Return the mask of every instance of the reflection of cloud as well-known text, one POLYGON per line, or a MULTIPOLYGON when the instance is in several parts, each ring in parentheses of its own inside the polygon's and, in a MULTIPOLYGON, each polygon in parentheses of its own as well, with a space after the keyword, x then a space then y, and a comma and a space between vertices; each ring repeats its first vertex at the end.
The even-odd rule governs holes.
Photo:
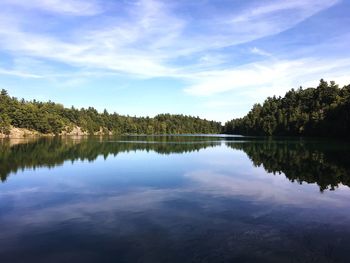
POLYGON ((195 191, 211 194, 215 196, 238 197, 247 197, 253 201, 264 201, 271 202, 278 205, 295 205, 305 207, 312 207, 315 205, 322 205, 336 207, 347 207, 350 196, 348 189, 340 187, 337 191, 324 193, 323 194, 319 193, 319 189, 316 184, 308 185, 297 185, 288 181, 281 175, 264 174, 263 177, 251 176, 247 175, 241 176, 233 176, 226 173, 217 173, 210 171, 204 171, 200 170, 184 175, 200 185, 195 191))
POLYGON ((45 201, 42 201, 43 205, 36 207, 35 205, 38 201, 36 198, 45 200, 46 198, 49 200, 52 194, 59 196, 66 194, 64 191, 43 191, 38 188, 30 188, 0 194, 4 197, 6 195, 16 199, 17 201, 17 208, 22 208, 20 214, 25 212, 26 216, 8 214, 6 218, 13 224, 17 222, 21 224, 49 224, 56 221, 82 219, 88 220, 90 214, 109 212, 113 211, 128 212, 139 212, 154 208, 162 202, 177 197, 181 191, 176 190, 139 188, 126 193, 110 192, 105 192, 101 194, 82 190, 77 196, 77 201, 73 200, 70 202, 62 202, 55 205, 45 206, 45 201), (25 209, 31 206, 31 213, 27 214, 25 209), (31 195, 30 198, 23 198, 25 195, 31 195))
POLYGON ((224 197, 230 199, 244 200, 253 203, 260 202, 270 205, 290 205, 302 208, 312 208, 316 205, 335 208, 347 207, 350 194, 347 187, 340 187, 337 191, 320 194, 316 185, 294 185, 281 176, 265 175, 260 176, 238 173, 236 177, 226 173, 218 173, 206 170, 199 170, 187 173, 183 175, 193 183, 186 187, 165 189, 143 188, 133 188, 126 192, 110 191, 97 192, 86 190, 84 186, 78 187, 79 191, 76 194, 70 190, 66 192, 52 189, 43 190, 37 187, 20 189, 18 191, 2 192, 1 196, 16 200, 17 211, 13 214, 11 212, 6 215, 6 221, 11 222, 11 225, 44 225, 59 221, 81 220, 85 221, 94 220, 89 216, 103 213, 107 216, 115 217, 117 213, 131 213, 148 212, 154 209, 165 209, 164 204, 169 201, 174 200, 195 201, 200 206, 215 209, 218 204, 215 199, 224 197), (51 204, 50 198, 63 196, 67 194, 74 194, 75 198, 69 201, 64 199, 60 202, 51 204), (49 200, 48 205, 39 200, 49 200), (208 198, 214 202, 208 204, 208 198), (190 198, 195 196, 200 196, 195 198, 190 198), (38 202, 43 204, 38 206, 38 202))

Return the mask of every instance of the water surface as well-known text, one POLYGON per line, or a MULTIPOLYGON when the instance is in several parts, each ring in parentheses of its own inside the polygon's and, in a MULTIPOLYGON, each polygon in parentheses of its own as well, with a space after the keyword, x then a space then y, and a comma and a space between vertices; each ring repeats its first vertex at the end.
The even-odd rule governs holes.
POLYGON ((310 139, 272 139, 248 137, 217 136, 147 136, 100 138, 69 138, 6 140, 0 141, 0 225, 0 262, 218 262, 348 262, 348 252, 350 248, 350 149, 348 142, 310 139))

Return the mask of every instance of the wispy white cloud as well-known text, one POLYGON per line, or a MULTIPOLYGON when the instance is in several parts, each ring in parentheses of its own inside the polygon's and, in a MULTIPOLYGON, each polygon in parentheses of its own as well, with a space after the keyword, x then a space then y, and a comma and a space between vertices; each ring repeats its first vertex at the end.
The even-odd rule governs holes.
POLYGON ((235 40, 242 43, 252 41, 260 38, 277 34, 289 29, 293 27, 308 18, 323 10, 324 10, 338 3, 340 0, 331 0, 311 1, 294 0, 290 1, 259 1, 258 4, 249 5, 239 13, 233 14, 231 17, 227 18, 223 21, 222 28, 224 28, 228 38, 230 38, 233 34, 235 40))
MULTIPOLYGON (((350 82, 350 77, 346 77, 350 67, 350 59, 315 59, 310 58, 306 59, 286 60, 269 60, 257 63, 253 63, 235 68, 218 71, 213 71, 201 72, 196 75, 194 84, 184 90, 190 94, 201 96, 208 96, 219 93, 240 89, 256 87, 257 89, 253 92, 259 92, 259 88, 270 87, 270 91, 276 86, 279 90, 280 95, 291 88, 295 88, 303 84, 312 80, 318 80, 323 77, 333 79, 341 78, 346 79, 350 82)), ((264 94, 266 96, 273 94, 264 94)))
POLYGON ((258 2, 252 6, 250 6, 240 14, 234 17, 230 22, 242 22, 251 21, 262 18, 267 16, 273 19, 275 15, 288 17, 288 19, 297 19, 302 18, 306 15, 308 16, 312 14, 316 13, 341 1, 339 0, 335 0, 307 1, 301 0, 279 1, 270 1, 258 2), (298 16, 291 17, 285 15, 284 11, 294 11, 293 14, 298 16))
MULTIPOLYGON (((321 10, 329 7, 338 1, 320 1, 316 4, 312 1, 293 1, 283 4, 274 1, 257 9, 256 5, 245 10, 241 14, 219 17, 209 17, 207 22, 199 21, 197 25, 192 24, 182 16, 174 11, 173 6, 167 5, 163 1, 149 0, 140 0, 128 6, 123 17, 101 17, 100 25, 91 25, 92 29, 74 28, 68 33, 72 35, 71 39, 63 38, 59 35, 39 32, 24 30, 25 18, 19 15, 11 17, 10 21, 2 20, 3 26, 0 32, 2 40, 0 44, 2 48, 12 52, 45 59, 49 59, 78 67, 97 68, 117 71, 123 73, 146 77, 180 77, 184 74, 183 69, 187 69, 189 65, 172 65, 171 60, 185 56, 190 56, 197 53, 243 43, 283 31, 321 10), (277 11, 289 10, 291 15, 285 16, 277 11), (278 13, 278 17, 270 20, 271 13, 278 13), (13 24, 13 19, 18 20, 13 24), (194 27, 199 27, 197 31, 194 27)), ((97 2, 75 0, 67 2, 58 0, 32 1, 28 2, 17 0, 10 3, 28 7, 75 14, 93 14, 101 11, 97 2)), ((212 62, 213 58, 205 54, 200 62, 192 65, 192 70, 201 70, 203 63, 212 62)), ((214 66, 225 60, 221 54, 219 61, 217 55, 215 63, 209 65, 214 66)), ((262 50, 254 49, 255 52, 262 54, 262 50)), ((224 70, 221 74, 227 74, 224 70)))
POLYGON ((151 77, 168 76, 173 74, 174 69, 164 65, 166 53, 158 51, 161 45, 166 45, 170 40, 169 35, 176 35, 179 26, 180 28, 182 23, 166 15, 165 8, 154 1, 141 1, 129 11, 130 20, 120 22, 118 18, 106 24, 106 28, 94 27, 87 30, 82 29, 77 31, 70 40, 63 40, 54 34, 44 34, 36 32, 29 32, 23 29, 24 21, 17 17, 2 16, 2 23, 4 26, 0 31, 0 36, 3 38, 0 44, 3 48, 16 54, 52 60, 78 67, 105 69, 138 76, 151 77), (168 23, 173 24, 170 26, 163 26, 168 23))
POLYGON ((24 78, 42 78, 42 76, 40 75, 33 74, 31 73, 23 72, 15 70, 11 70, 0 68, 0 75, 6 75, 19 77, 24 78))
POLYGON ((256 47, 254 47, 250 49, 251 53, 256 54, 262 56, 272 56, 272 54, 264 50, 260 49, 256 47))
POLYGON ((191 4, 198 8, 206 8, 205 19, 191 12, 179 12, 179 2, 170 2, 158 0, 125 1, 112 4, 105 8, 106 2, 98 0, 74 0, 70 1, 56 0, 29 1, 13 0, 5 0, 1 2, 0 17, 0 50, 12 56, 12 60, 6 68, 2 62, 0 74, 28 78, 60 79, 59 83, 71 86, 79 86, 91 77, 113 74, 120 74, 125 77, 149 79, 161 77, 173 78, 186 84, 178 89, 192 96, 214 96, 209 102, 198 99, 204 108, 208 109, 232 107, 234 92, 239 91, 246 103, 250 105, 258 98, 274 95, 281 95, 288 89, 309 83, 313 83, 322 77, 347 82, 350 66, 346 58, 331 56, 321 59, 313 54, 314 45, 306 50, 293 55, 287 54, 282 58, 270 47, 257 43, 259 39, 278 34, 292 28, 318 13, 340 2, 339 0, 304 0, 280 1, 276 0, 245 2, 242 8, 225 8, 225 12, 217 11, 214 1, 209 1, 199 7, 197 3, 191 4), (48 23, 45 17, 41 17, 41 13, 49 13, 51 18, 48 23), (226 100, 216 97, 227 93, 231 98, 226 100), (28 58, 42 62, 36 63, 28 62, 28 58), (240 61, 241 55, 250 59, 240 61), (22 58, 26 63, 17 64, 22 58))
POLYGON ((207 170, 205 171, 201 170, 189 172, 184 176, 198 183, 197 190, 205 193, 209 193, 214 196, 235 196, 254 198, 255 201, 269 201, 281 205, 295 205, 305 207, 311 207, 315 205, 320 205, 331 204, 338 207, 343 207, 347 205, 347 203, 343 201, 343 195, 350 195, 341 188, 334 193, 323 195, 315 195, 319 190, 316 184, 308 184, 300 185, 297 187, 287 180, 283 174, 276 176, 268 175, 260 170, 261 168, 259 169, 251 170, 249 174, 237 176, 233 176, 227 173, 218 173, 214 171, 207 170), (253 185, 251 179, 254 175, 255 179, 253 185))
POLYGON ((28 1, 24 0, 3 0, 3 4, 5 3, 9 5, 20 7, 26 9, 39 9, 48 12, 56 13, 66 15, 82 16, 86 16, 95 15, 103 12, 101 5, 94 1, 74 0, 64 1, 66 0, 32 0, 28 1))

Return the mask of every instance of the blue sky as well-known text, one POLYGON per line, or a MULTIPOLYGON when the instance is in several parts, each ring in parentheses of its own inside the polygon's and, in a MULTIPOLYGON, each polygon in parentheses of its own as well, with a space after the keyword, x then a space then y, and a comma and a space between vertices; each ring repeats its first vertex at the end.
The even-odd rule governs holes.
POLYGON ((14 96, 27 99, 50 100, 69 106, 83 107, 92 106, 101 111, 105 108, 110 112, 141 116, 153 116, 159 113, 182 113, 222 121, 245 115, 255 102, 262 102, 267 96, 282 95, 291 88, 316 86, 320 78, 336 81, 341 85, 350 83, 350 0, 294 0, 288 1, 266 0, 249 0, 245 1, 223 0, 172 1, 166 0, 0 0, 0 88, 5 88, 14 96))

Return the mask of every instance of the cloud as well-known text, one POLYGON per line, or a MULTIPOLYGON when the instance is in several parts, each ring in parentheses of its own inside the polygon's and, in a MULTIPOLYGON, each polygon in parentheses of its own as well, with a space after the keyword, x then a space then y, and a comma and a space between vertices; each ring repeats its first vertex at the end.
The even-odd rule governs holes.
POLYGON ((70 32, 74 35, 70 40, 60 38, 60 36, 53 34, 44 34, 37 32, 29 32, 23 28, 24 20, 16 16, 2 16, 2 23, 4 26, 0 29, 1 43, 2 48, 16 54, 50 60, 82 68, 92 68, 110 70, 121 73, 145 77, 156 77, 173 75, 175 69, 163 65, 166 52, 160 52, 156 50, 168 43, 171 39, 170 35, 176 35, 179 26, 180 28, 182 23, 166 15, 165 7, 154 1, 140 1, 138 4, 128 11, 129 18, 125 21, 121 21, 117 18, 112 21, 102 22, 103 28, 92 26, 88 29, 81 29, 77 32, 70 32))
POLYGON ((43 76, 30 73, 23 72, 14 70, 9 70, 0 68, 0 75, 6 75, 19 77, 24 78, 43 78, 41 77, 43 76))
POLYGON ((228 38, 234 36, 235 41, 234 44, 249 42, 260 38, 277 34, 287 30, 291 28, 317 13, 330 7, 338 3, 338 0, 323 0, 315 2, 316 1, 291 0, 293 1, 268 1, 258 2, 258 4, 248 5, 239 13, 234 14, 230 17, 226 18, 222 25, 228 38))
MULTIPOLYGON (((282 4, 275 1, 271 1, 262 7, 250 6, 237 14, 229 14, 218 16, 214 13, 205 20, 198 19, 194 24, 190 18, 176 12, 176 4, 167 4, 163 1, 147 0, 142 0, 125 4, 122 15, 117 13, 113 16, 101 16, 98 23, 88 24, 80 28, 64 28, 65 32, 58 34, 50 32, 50 28, 44 32, 37 32, 33 29, 29 30, 25 29, 26 17, 17 10, 16 14, 11 14, 8 22, 3 16, 3 26, 0 31, 1 43, 1 48, 13 53, 44 59, 48 59, 76 67, 104 69, 126 74, 149 78, 160 77, 189 77, 186 71, 190 66, 193 71, 201 71, 204 64, 213 67, 225 61, 225 55, 218 54, 214 57, 205 53, 213 49, 218 49, 244 43, 277 33, 292 27, 301 21, 326 8, 337 2, 320 0, 316 5, 313 1, 293 1, 282 4), (202 59, 197 63, 192 63, 185 65, 178 63, 173 65, 172 60, 196 55, 203 52, 202 59), (291 14, 287 17, 279 11, 288 10, 291 14), (273 20, 269 17, 274 14, 273 20)), ((62 14, 91 15, 101 12, 101 8, 97 2, 76 0, 72 1, 48 0, 41 1, 35 0, 31 2, 16 0, 10 4, 35 9, 42 9, 62 14)), ((264 53, 260 50, 254 49, 255 52, 264 53)))
POLYGON ((293 19, 295 20, 302 19, 306 16, 309 16, 316 13, 337 3, 341 1, 337 0, 323 0, 315 2, 316 1, 300 0, 292 0, 290 1, 266 1, 250 6, 240 14, 234 17, 231 22, 242 22, 251 21, 263 18, 270 17, 273 19, 277 16, 281 18, 280 16, 285 16, 285 19, 293 19), (284 11, 293 12, 295 16, 285 15, 284 11))
POLYGON ((4 0, 3 4, 4 3, 26 9, 37 9, 48 12, 56 13, 64 15, 85 16, 97 15, 103 11, 100 5, 93 1, 89 0, 90 1, 78 0, 71 0, 67 1, 63 0, 32 0, 28 1, 24 0, 4 0))
MULTIPOLYGON (((184 89, 187 93, 198 96, 209 96, 238 89, 250 88, 255 87, 254 93, 258 92, 259 88, 270 87, 270 92, 275 88, 280 89, 276 91, 281 94, 292 88, 296 88, 304 83, 322 78, 333 79, 341 78, 342 80, 347 79, 350 83, 350 77, 346 77, 350 69, 350 59, 321 59, 309 58, 307 59, 283 60, 267 60, 262 62, 249 64, 235 68, 218 71, 210 71, 198 73, 195 77, 194 84, 184 89)), ((268 96, 274 94, 264 94, 268 96)))
POLYGON ((268 52, 263 50, 256 47, 255 47, 250 49, 251 53, 256 54, 262 56, 271 56, 273 55, 268 52))
POLYGON ((200 170, 189 172, 184 176, 198 184, 194 189, 199 192, 210 194, 216 197, 220 196, 229 197, 239 196, 241 198, 248 198, 255 201, 266 201, 281 205, 295 205, 299 207, 311 207, 317 205, 332 205, 338 207, 344 207, 348 205, 343 196, 349 196, 346 188, 341 187, 334 193, 330 193, 322 195, 318 193, 319 189, 315 184, 309 184, 305 183, 297 186, 285 178, 284 174, 275 175, 269 174, 259 168, 249 171, 244 174, 234 175, 227 173, 219 173, 209 170, 200 170))
POLYGON ((7 63, 2 61, 0 74, 15 76, 19 78, 40 78, 71 87, 82 86, 95 78, 110 75, 132 80, 139 79, 165 78, 175 81, 181 94, 199 97, 212 97, 210 101, 200 98, 193 99, 201 105, 196 105, 198 110, 209 109, 204 117, 222 118, 226 113, 213 113, 215 108, 220 108, 228 114, 233 114, 227 109, 232 108, 235 114, 246 112, 254 102, 260 101, 267 96, 282 95, 287 90, 301 85, 317 83, 320 78, 340 80, 344 83, 349 81, 348 74, 350 66, 346 58, 341 59, 333 50, 341 50, 346 42, 342 36, 336 41, 330 38, 307 46, 297 46, 281 55, 268 43, 267 38, 289 30, 318 13, 337 4, 338 0, 308 0, 280 1, 274 0, 262 1, 244 1, 240 7, 233 6, 232 0, 221 5, 215 1, 196 2, 180 1, 173 2, 156 0, 118 1, 106 5, 106 1, 94 0, 41 0, 26 1, 14 0, 5 0, 1 3, 0 16, 0 51, 10 57, 7 63), (38 63, 28 62, 16 65, 19 60, 35 59, 38 63), (324 46, 319 50, 315 51, 315 46, 324 46))

